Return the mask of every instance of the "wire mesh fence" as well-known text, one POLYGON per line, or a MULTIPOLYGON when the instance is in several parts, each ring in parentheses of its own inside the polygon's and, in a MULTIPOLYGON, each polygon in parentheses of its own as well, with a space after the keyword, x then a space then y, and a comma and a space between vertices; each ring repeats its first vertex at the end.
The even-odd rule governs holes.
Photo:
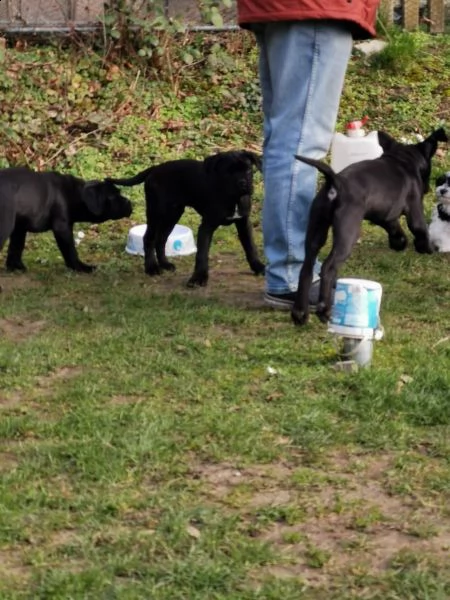
MULTIPOLYGON (((95 27, 101 22, 105 12, 105 0, 0 0, 0 28, 4 30, 16 30, 35 28, 41 30, 48 30, 72 27, 95 27)), ((170 18, 176 19, 190 26, 207 25, 203 20, 197 0, 129 0, 129 4, 137 15, 141 16, 150 15, 158 13, 170 18)), ((236 16, 235 1, 230 8, 220 10, 225 28, 236 24, 236 16)))
MULTIPOLYGON (((4 31, 52 31, 71 28, 95 28, 101 23, 105 9, 105 0, 0 0, 0 29, 4 31)), ((413 29, 424 23, 433 32, 440 32, 445 30, 445 22, 449 20, 450 0, 382 0, 381 8, 389 20, 397 23, 408 29, 413 29)), ((166 16, 180 21, 191 27, 207 26, 203 19, 199 6, 199 0, 128 0, 137 15, 143 16, 147 13, 158 11, 166 16)), ((236 13, 235 0, 230 8, 221 9, 224 30, 236 26, 236 13)), ((116 0, 108 0, 112 3, 116 0)))
POLYGON ((395 23, 402 26, 407 30, 412 30, 417 29, 420 25, 424 25, 432 33, 439 33, 444 32, 446 23, 449 19, 450 2, 447 0, 405 0, 402 2, 394 0, 381 0, 381 10, 390 23, 395 23))

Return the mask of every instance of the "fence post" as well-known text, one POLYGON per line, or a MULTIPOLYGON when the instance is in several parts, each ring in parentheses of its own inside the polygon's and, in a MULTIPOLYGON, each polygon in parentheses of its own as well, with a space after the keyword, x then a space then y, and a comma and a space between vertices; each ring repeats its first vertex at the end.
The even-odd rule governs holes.
POLYGON ((444 32, 445 28, 445 4, 444 0, 429 0, 430 4, 430 33, 440 33, 444 32))
POLYGON ((391 25, 393 22, 394 4, 394 0, 381 0, 380 9, 380 13, 387 25, 391 25))
POLYGON ((413 30, 418 28, 419 24, 419 8, 420 4, 419 0, 404 0, 403 6, 404 16, 404 26, 407 31, 413 30))

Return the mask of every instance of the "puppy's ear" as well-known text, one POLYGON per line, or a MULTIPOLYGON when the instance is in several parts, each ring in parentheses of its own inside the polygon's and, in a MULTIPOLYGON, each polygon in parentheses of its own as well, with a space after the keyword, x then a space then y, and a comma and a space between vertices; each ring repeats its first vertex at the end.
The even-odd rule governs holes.
POLYGON ((447 180, 447 174, 446 174, 438 176, 435 180, 435 186, 438 187, 445 184, 447 180))
POLYGON ((82 191, 82 195, 83 201, 90 213, 91 213, 95 216, 99 216, 102 214, 104 206, 104 196, 98 181, 93 182, 86 182, 84 186, 82 191))
POLYGON ((433 132, 422 142, 418 144, 418 148, 428 161, 434 156, 437 149, 438 142, 447 142, 448 138, 443 128, 439 128, 433 132))
POLYGON ((383 152, 387 152, 397 145, 398 145, 398 143, 394 138, 384 131, 378 131, 378 141, 383 150, 383 152))
POLYGON ((217 171, 219 161, 220 162, 221 157, 218 155, 213 155, 204 159, 203 163, 205 171, 205 172, 209 174, 215 171, 217 171))
POLYGON ((445 142, 449 142, 448 137, 444 129, 445 128, 440 127, 440 128, 436 130, 432 133, 430 137, 432 137, 438 141, 445 142))
POLYGON ((253 152, 249 151, 242 151, 242 155, 247 158, 248 158, 258 171, 262 172, 262 159, 261 155, 259 155, 253 152))

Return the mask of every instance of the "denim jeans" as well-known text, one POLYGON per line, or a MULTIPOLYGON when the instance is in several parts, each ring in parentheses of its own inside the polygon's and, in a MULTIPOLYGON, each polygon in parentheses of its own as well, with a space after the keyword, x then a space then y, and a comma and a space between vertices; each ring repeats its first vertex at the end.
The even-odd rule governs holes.
POLYGON ((263 102, 264 125, 263 164, 264 196, 262 225, 266 260, 266 291, 278 294, 297 290, 300 269, 304 259, 305 238, 310 207, 316 192, 317 170, 294 159, 294 153, 321 160, 328 152, 335 127, 344 78, 352 46, 352 37, 349 31, 338 25, 317 21, 299 22, 273 22, 252 25, 259 47, 259 68, 263 102))

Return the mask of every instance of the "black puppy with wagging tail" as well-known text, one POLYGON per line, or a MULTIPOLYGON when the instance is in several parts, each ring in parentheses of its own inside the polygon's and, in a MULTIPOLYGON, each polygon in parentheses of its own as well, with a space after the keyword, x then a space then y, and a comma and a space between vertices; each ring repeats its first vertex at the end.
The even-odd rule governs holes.
POLYGON ((90 272, 96 267, 84 263, 79 259, 73 236, 73 226, 75 222, 101 223, 107 220, 115 220, 130 216, 132 211, 131 202, 120 194, 119 190, 113 184, 100 181, 85 181, 76 177, 55 172, 36 172, 24 167, 0 169, 0 251, 9 237, 6 265, 8 270, 25 270, 22 258, 27 232, 37 233, 51 230, 67 267, 76 271, 90 272))
POLYGON ((330 226, 333 232, 332 250, 322 264, 319 297, 316 312, 321 321, 327 322, 331 316, 332 292, 339 268, 348 257, 360 234, 362 221, 367 220, 387 230, 390 248, 399 251, 405 249, 408 241, 398 219, 404 214, 407 224, 414 238, 416 252, 428 253, 432 251, 423 209, 423 196, 429 189, 431 162, 440 141, 449 141, 445 132, 441 127, 420 143, 407 145, 398 142, 384 132, 379 132, 378 137, 383 153, 378 159, 357 162, 336 173, 327 165, 320 161, 296 155, 298 160, 315 167, 325 175, 325 182, 314 199, 311 208, 305 245, 305 259, 300 274, 297 294, 291 313, 295 324, 303 324, 308 320, 309 308, 308 297, 313 275, 313 269, 318 253, 326 242, 330 226))
POLYGON ((146 207, 147 227, 143 242, 145 258, 145 272, 151 276, 159 274, 164 270, 175 271, 175 265, 167 260, 165 249, 166 242, 172 230, 179 220, 186 207, 192 207, 201 217, 197 238, 197 251, 194 271, 187 284, 190 287, 207 285, 209 266, 208 260, 210 247, 215 230, 220 226, 234 224, 249 265, 255 274, 263 274, 265 269, 264 264, 260 261, 253 237, 252 225, 250 219, 253 184, 253 167, 261 170, 261 158, 252 152, 243 150, 217 153, 203 160, 183 159, 173 160, 153 166, 130 178, 115 178, 106 180, 118 185, 132 186, 144 183, 146 207))

